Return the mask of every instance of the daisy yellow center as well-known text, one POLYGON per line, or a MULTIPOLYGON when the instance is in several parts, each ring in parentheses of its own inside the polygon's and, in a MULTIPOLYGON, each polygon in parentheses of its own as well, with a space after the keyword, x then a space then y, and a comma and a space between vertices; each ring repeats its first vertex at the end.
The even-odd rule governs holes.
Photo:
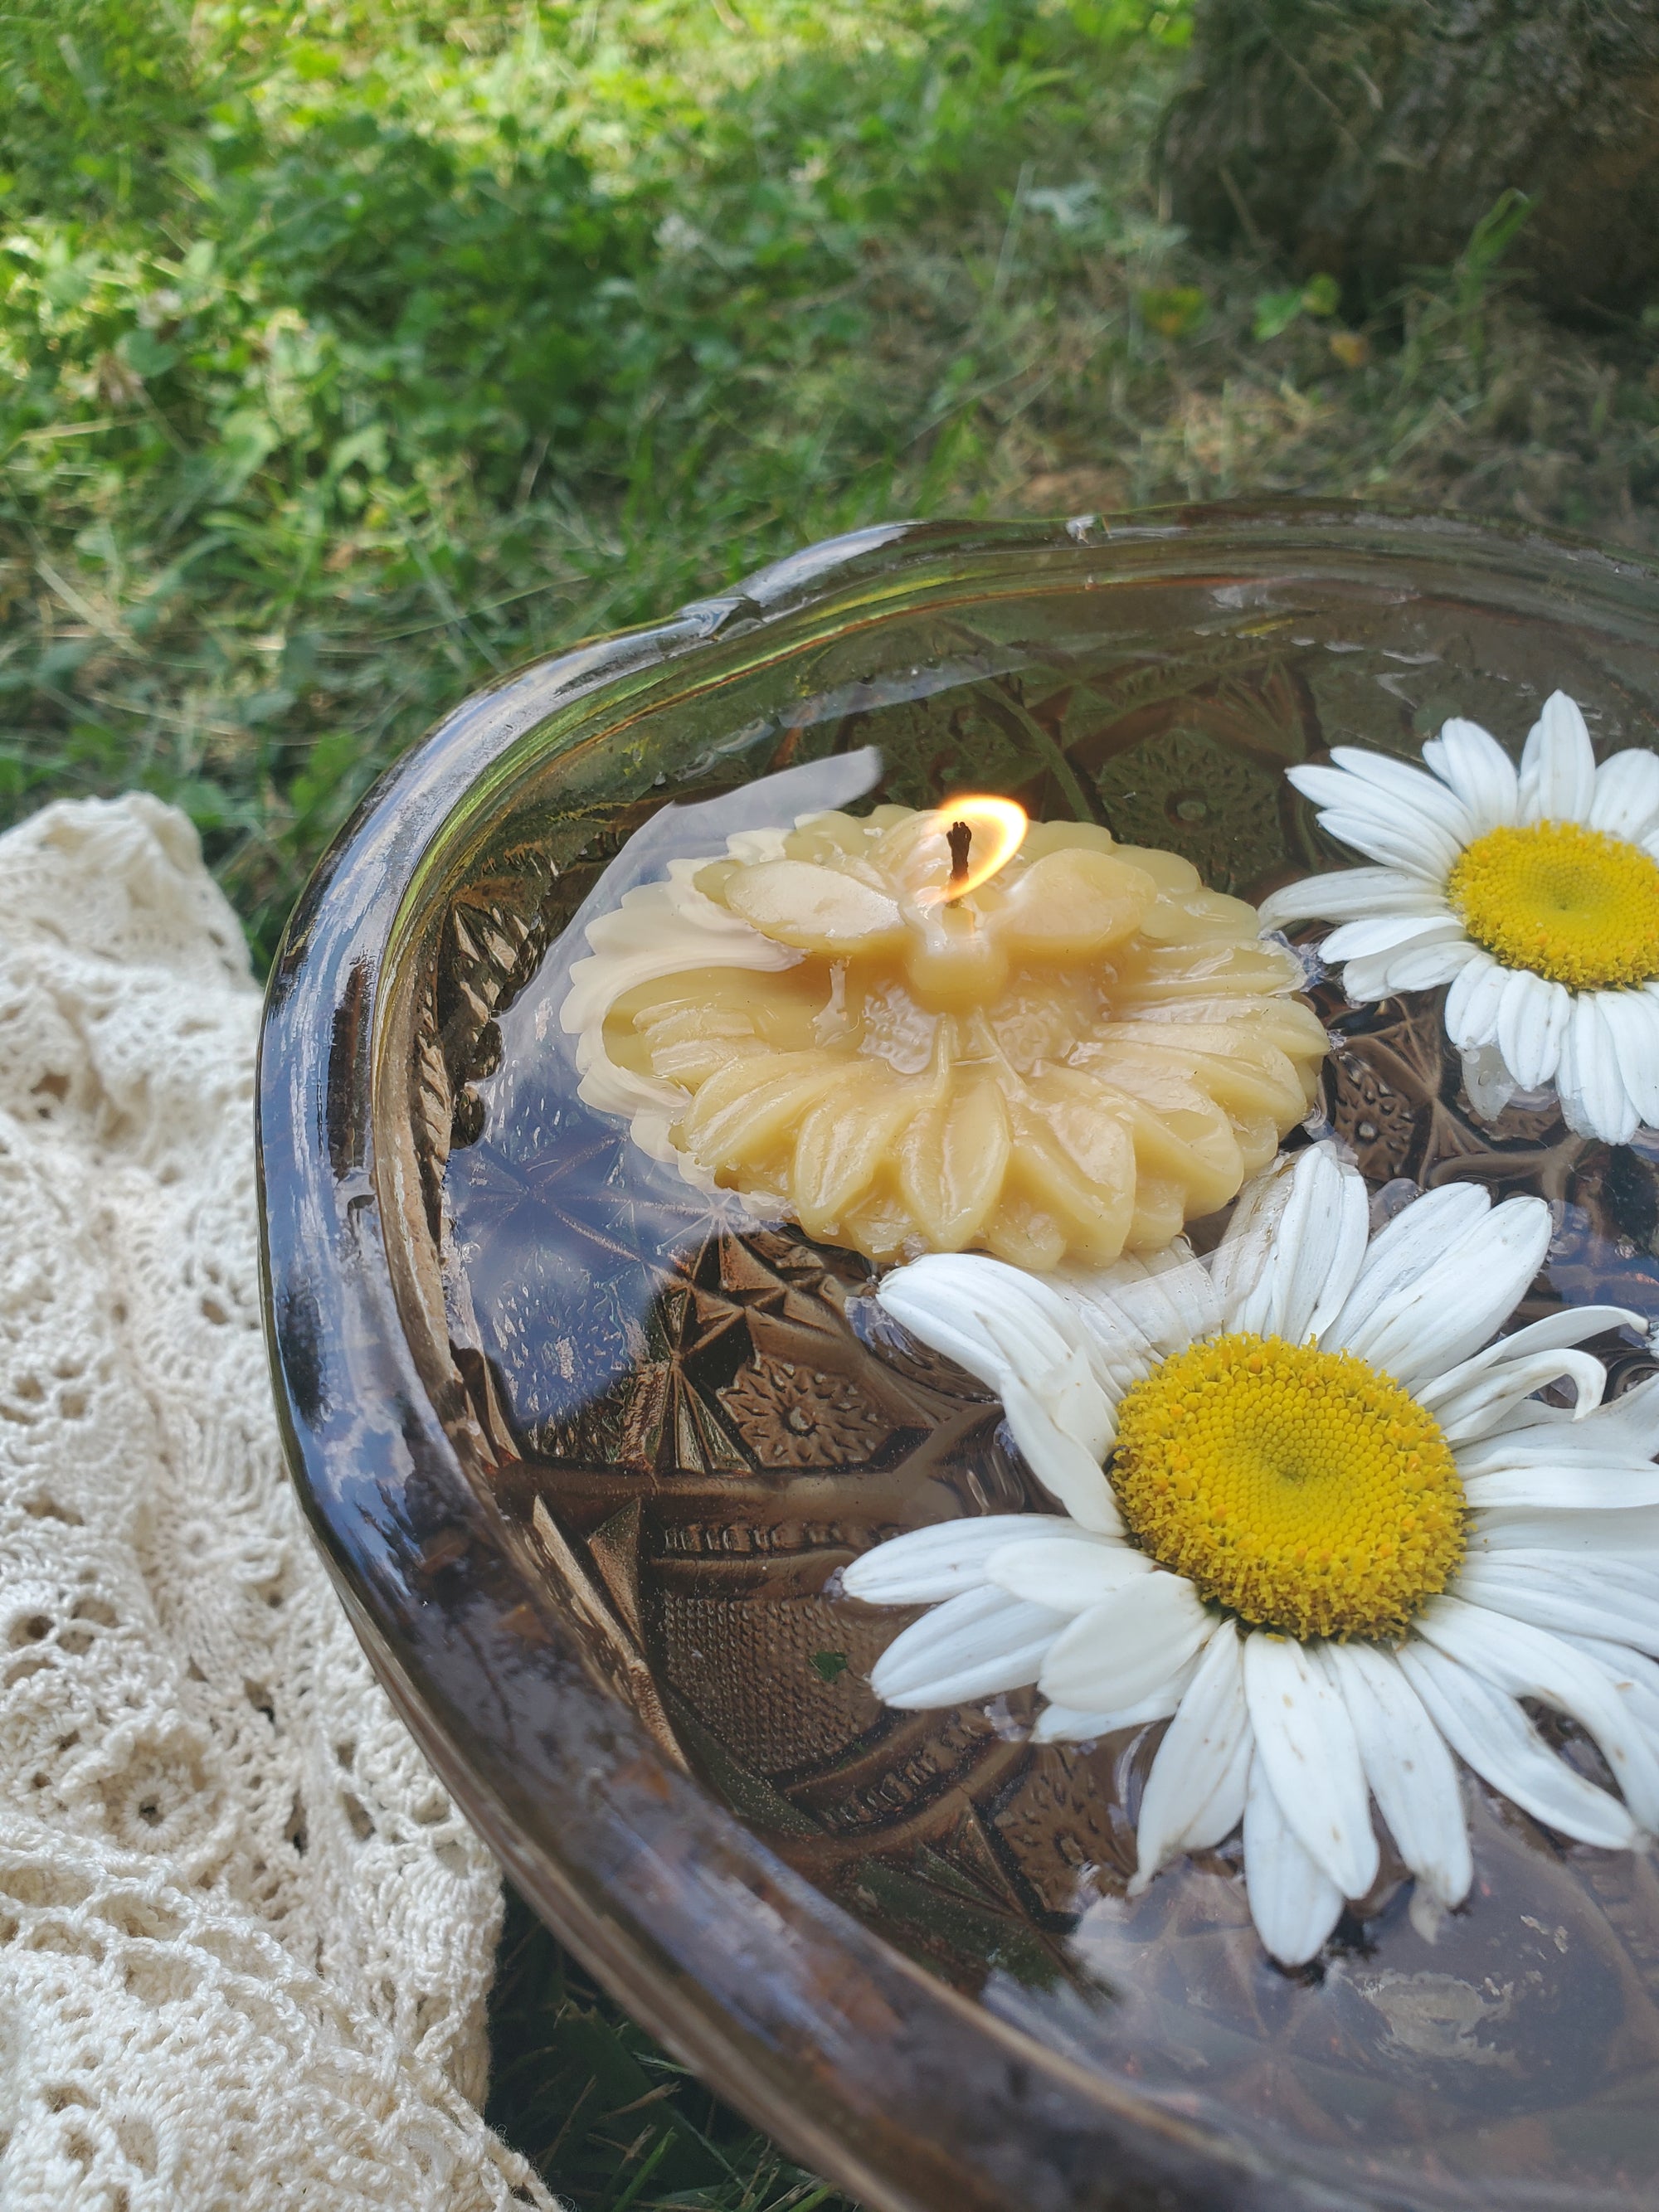
POLYGON ((1659 865, 1628 841, 1570 822, 1548 822, 1524 827, 1499 827, 1474 840, 1464 851, 1448 880, 1448 897, 1471 938, 1503 966, 1525 969, 1577 990, 1637 985, 1659 975, 1659 865))
POLYGON ((1397 1383, 1354 1356, 1238 1333, 1174 1354, 1123 1398, 1112 1479, 1127 1527, 1150 1555, 1248 1623, 1297 1637, 1399 1637, 1424 1601, 1446 1587, 1464 1554, 1465 1498, 1452 1455, 1434 1419, 1397 1383))

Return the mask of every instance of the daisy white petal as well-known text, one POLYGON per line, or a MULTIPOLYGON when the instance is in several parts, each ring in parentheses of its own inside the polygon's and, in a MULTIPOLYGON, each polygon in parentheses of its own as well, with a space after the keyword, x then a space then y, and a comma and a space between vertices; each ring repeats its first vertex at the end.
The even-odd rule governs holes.
MULTIPOLYGON (((980 1364, 971 1370, 994 1388, 1008 1371, 1020 1371, 1034 1382, 1046 1365, 1063 1369, 1062 1384, 1092 1399, 1092 1345, 1074 1312, 1045 1279, 980 1254, 935 1254, 896 1270, 881 1282, 878 1294, 883 1304, 917 1334, 924 1324, 954 1332, 980 1364), (915 1317, 915 1327, 898 1309, 902 1304, 915 1317)), ((1109 1440, 1109 1416, 1102 1432, 1109 1440)))
POLYGON ((1602 1512, 1539 1508, 1484 1510, 1474 1516, 1469 1535, 1469 1556, 1501 1557, 1509 1550, 1549 1550, 1572 1556, 1607 1555, 1659 1560, 1659 1507, 1640 1507, 1602 1512))
POLYGON ((1430 825, 1415 825, 1407 818, 1384 820, 1368 811, 1344 808, 1324 811, 1317 818, 1328 835, 1383 865, 1439 888, 1459 856, 1450 840, 1430 825))
POLYGON ((1463 934, 1461 924, 1452 921, 1420 941, 1394 950, 1348 958, 1341 972, 1345 995, 1355 1005, 1368 1005, 1406 988, 1433 988, 1455 978, 1473 960, 1485 956, 1463 934))
POLYGON ((1272 1297, 1271 1285, 1262 1287, 1280 1224, 1292 1193, 1295 1160, 1280 1153, 1266 1170, 1246 1185, 1211 1262, 1212 1275, 1225 1327, 1235 1331, 1253 1326, 1243 1317, 1253 1303, 1259 1303, 1264 1315, 1272 1297))
POLYGON ((1462 1902, 1473 1881, 1473 1864, 1459 1779, 1448 1747, 1394 1658, 1374 1645, 1355 1642, 1324 1644, 1320 1657, 1341 1694, 1353 1724, 1365 1776, 1403 1859, 1440 1904, 1450 1909, 1462 1902))
MULTIPOLYGON (((1659 1637, 1659 1563, 1649 1556, 1624 1557, 1612 1552, 1591 1563, 1582 1554, 1550 1543, 1528 1549, 1513 1548, 1497 1559, 1483 1553, 1468 1564, 1504 1577, 1517 1591, 1524 1585, 1547 1583, 1565 1595, 1588 1599, 1602 1591, 1630 1617, 1628 1626, 1571 1632, 1613 1634, 1644 1650, 1659 1637), (1646 1608, 1639 1617, 1630 1610, 1633 1605, 1646 1608)), ((1530 1615, 1484 1597, 1474 1601, 1526 1620, 1530 1615)))
POLYGON ((1627 1142, 1638 1123, 1638 1115, 1624 1086, 1619 1055, 1611 1030, 1601 1017, 1598 994, 1587 993, 1575 995, 1571 1020, 1564 1039, 1557 1083, 1568 1127, 1615 1145, 1627 1142))
POLYGON ((1413 1280, 1384 1299, 1362 1327, 1346 1332, 1346 1348, 1395 1376, 1409 1389, 1478 1349, 1518 1302, 1543 1262, 1553 1231, 1549 1207, 1541 1199, 1519 1196, 1500 1204, 1413 1280))
POLYGON ((1646 1317, 1635 1310, 1610 1304, 1566 1307, 1507 1334, 1460 1368, 1437 1379, 1432 1388, 1434 1402, 1440 1402, 1461 1388, 1464 1377, 1472 1371, 1500 1364, 1508 1359, 1571 1346, 1616 1328, 1629 1328, 1645 1333, 1646 1317))
POLYGON ((1510 970, 1498 1006, 1495 1041, 1510 1071, 1522 1089, 1534 1089, 1553 1077, 1559 1062, 1561 1041, 1572 1012, 1572 997, 1564 987, 1522 969, 1510 970))
POLYGON ((1572 1636, 1562 1638, 1601 1666, 1632 1713, 1632 1717, 1652 1741, 1659 1741, 1659 1663, 1619 1644, 1601 1638, 1572 1636))
POLYGON ((1390 995, 1392 963, 1396 956, 1388 953, 1349 959, 1342 968, 1341 980, 1344 994, 1351 1004, 1357 1006, 1371 1005, 1390 995))
POLYGON ((1451 1748, 1494 1789, 1550 1827, 1578 1840, 1611 1849, 1629 1849, 1636 1840, 1636 1824, 1624 1804, 1583 1779, 1548 1748, 1515 1698, 1439 1650, 1413 1639, 1401 1646, 1397 1662, 1451 1748))
POLYGON ((1108 1397, 1114 1408, 1128 1389, 1152 1371, 1162 1356, 1140 1327, 1137 1319, 1109 1295, 1081 1292, 1066 1286, 1066 1297, 1092 1340, 1096 1367, 1108 1397))
MULTIPOLYGON (((1554 1085, 1564 1119, 1569 1128, 1581 1133, 1587 1132, 1589 1108, 1580 1072, 1580 1059, 1585 1041, 1578 1036, 1578 1022, 1571 1018, 1562 1036, 1554 1085)), ((1593 1048, 1597 1041, 1594 1014, 1587 1012, 1585 1036, 1593 1048)), ((1574 999, 1575 1017, 1580 1006, 1589 1009, 1589 999, 1574 999)))
POLYGON ((1601 1018, 1610 1036, 1624 1089, 1643 1126, 1659 1127, 1659 1004, 1644 991, 1619 990, 1595 994, 1601 1018))
POLYGON ((842 1586, 846 1594, 872 1605, 933 1603, 984 1583, 986 1563, 998 1551, 1015 1543, 1033 1546, 1059 1539, 1069 1543, 1079 1541, 1083 1532, 1066 1516, 1015 1514, 959 1518, 909 1531, 880 1543, 852 1562, 842 1572, 842 1586))
POLYGON ((1043 1706, 1031 1729, 1030 1741, 1035 1743, 1091 1741, 1111 1732, 1109 1715, 1087 1712, 1048 1702, 1043 1706))
POLYGON ((1409 945, 1462 935, 1462 926, 1454 915, 1443 914, 1422 915, 1385 915, 1347 923, 1333 931, 1320 945, 1321 957, 1329 964, 1395 951, 1409 945))
MULTIPOLYGON (((1348 1301, 1366 1253, 1370 1229, 1369 1195, 1362 1176, 1345 1163, 1334 1210, 1337 1217, 1336 1233, 1317 1302, 1293 1341, 1318 1343, 1348 1301)), ((1287 1318, 1300 1318, 1299 1309, 1287 1318)))
POLYGON ((1525 1409, 1542 1418, 1500 1425, 1492 1433, 1465 1441, 1456 1455, 1461 1474, 1467 1479, 1506 1469, 1535 1468, 1564 1476, 1568 1468, 1639 1474, 1650 1467, 1650 1461, 1631 1449, 1624 1431, 1601 1420, 1611 1409, 1605 1405, 1592 1408, 1576 1422, 1567 1409, 1540 1404, 1525 1409))
POLYGON ((1659 1468, 1650 1464, 1599 1465, 1571 1450, 1556 1468, 1534 1462, 1462 1476, 1468 1504, 1479 1510, 1521 1508, 1620 1511, 1659 1504, 1659 1468))
POLYGON ((1587 821, 1595 793, 1596 771, 1592 745, 1581 709, 1567 694, 1559 690, 1550 696, 1527 739, 1520 769, 1521 821, 1587 821))
POLYGON ((1153 1571, 1153 1562, 1146 1554, 1122 1543, 1089 1540, 1080 1535, 1073 1543, 1011 1541, 990 1555, 985 1571, 987 1580, 1014 1596, 1054 1608, 1073 1617, 1097 1606, 1135 1577, 1153 1571))
POLYGON ((1591 1564, 1580 1554, 1548 1545, 1532 1550, 1512 1549, 1501 1559, 1485 1562, 1494 1569, 1501 1567, 1516 1577, 1551 1583, 1552 1586, 1587 1598, 1600 1589, 1618 1603, 1629 1622, 1615 1631, 1611 1624, 1598 1632, 1613 1635, 1645 1652, 1659 1637, 1659 1563, 1646 1556, 1623 1557, 1613 1552, 1591 1564), (1631 1609, 1638 1606, 1646 1609, 1639 1616, 1631 1609))
POLYGON ((1141 1271, 1143 1280, 1133 1297, 1133 1308, 1158 1352, 1166 1355, 1212 1333, 1221 1325, 1220 1310, 1207 1269, 1183 1238, 1164 1252, 1129 1263, 1141 1271))
POLYGON ((1079 1709, 1048 1703, 1032 1729, 1032 1741, 1042 1742, 1097 1738, 1166 1718, 1176 1711, 1193 1676, 1195 1663, 1191 1659, 1164 1678, 1154 1692, 1133 1704, 1100 1711, 1084 1712, 1079 1709))
POLYGON ((1343 1893, 1305 1850, 1288 1822, 1259 1754, 1251 1765, 1243 1824, 1248 1899, 1256 1929, 1269 1954, 1287 1967, 1303 1965, 1316 1955, 1336 1924, 1343 1909, 1343 1893))
POLYGON ((999 1393, 1016 1443, 1040 1482, 1085 1527, 1114 1534, 1121 1525, 1100 1466, 1114 1434, 1112 1402, 1087 1332, 1075 1314, 1051 1288, 1020 1270, 975 1255, 927 1255, 886 1276, 876 1292, 882 1306, 921 1341, 952 1358, 999 1393))
POLYGON ((1366 1784, 1353 1727, 1341 1698, 1305 1647, 1292 1640, 1257 1632, 1246 1638, 1243 1662, 1245 1695, 1260 1760, 1283 1814, 1303 1847, 1345 1897, 1362 1897, 1375 1881, 1378 1862, 1376 1840, 1370 1817, 1366 1784))
MULTIPOLYGON (((1495 1427, 1504 1411, 1491 1399, 1487 1384, 1502 1382, 1511 1368, 1535 1375, 1535 1360, 1614 1328, 1645 1329, 1644 1317, 1630 1309, 1605 1305, 1562 1310, 1501 1339, 1480 1352, 1425 1383, 1417 1394, 1422 1404, 1437 1413, 1443 1430, 1458 1425, 1461 1441, 1476 1439, 1495 1427), (1490 1416, 1479 1409, 1491 1406, 1490 1416)), ((1600 1405, 1607 1376, 1601 1362, 1589 1355, 1577 1356, 1591 1363, 1589 1368, 1565 1364, 1559 1372, 1574 1376, 1577 1389, 1570 1419, 1581 1420, 1600 1405)), ((1523 1400, 1543 1384, 1534 1379, 1519 1395, 1523 1400)))
MULTIPOLYGON (((1329 833, 1378 860, 1443 880, 1455 864, 1465 838, 1419 807, 1415 799, 1386 791, 1367 778, 1333 767, 1307 763, 1287 769, 1287 780, 1320 809, 1319 822, 1329 833)), ((1449 807, 1462 809, 1442 787, 1439 796, 1449 807)), ((1431 791, 1436 787, 1424 776, 1419 780, 1431 791)), ((1378 758, 1351 753, 1350 758, 1378 758)))
POLYGON ((1423 746, 1424 761, 1465 804, 1476 835, 1515 822, 1518 810, 1518 779, 1516 767, 1502 746, 1480 725, 1456 717, 1444 723, 1439 736, 1423 746))
POLYGON ((1331 749, 1332 763, 1352 776, 1382 793, 1413 815, 1433 823, 1459 848, 1468 843, 1475 833, 1473 817, 1465 802, 1442 781, 1408 763, 1353 747, 1340 746, 1331 749))
POLYGON ((1241 1644, 1237 1627, 1226 1621, 1212 1638, 1153 1760, 1143 1793, 1139 1819, 1137 1868, 1128 1893, 1137 1895, 1167 1862, 1184 1850, 1210 1848, 1230 1834, 1242 1818, 1253 1747, 1243 1689, 1241 1644))
POLYGON ((1389 914, 1436 916, 1446 912, 1444 896, 1425 885, 1421 878, 1381 866, 1339 871, 1303 878, 1271 893, 1259 908, 1264 929, 1279 929, 1316 920, 1343 921, 1389 914))
POLYGON ((1322 1343, 1333 1349, 1351 1348, 1352 1334, 1368 1325, 1377 1312, 1490 1212, 1491 1199, 1486 1189, 1474 1184, 1449 1184, 1425 1193, 1397 1213, 1370 1243, 1354 1286, 1335 1322, 1322 1334, 1322 1343))
POLYGON ((1586 1729, 1601 1749, 1634 1818, 1649 1832, 1659 1826, 1659 1758, 1599 1671, 1547 1631, 1457 1598, 1440 1597, 1425 1607, 1416 1625, 1418 1635, 1513 1697, 1539 1699, 1570 1715, 1586 1729))
POLYGON ((1461 933, 1455 939, 1410 946, 1387 956, 1384 978, 1387 994, 1431 989, 1452 982, 1472 962, 1487 957, 1461 933))
POLYGON ((1472 1050, 1495 1041, 1498 1011, 1509 972, 1483 952, 1462 966, 1449 988, 1444 1012, 1445 1030, 1452 1043, 1462 1050, 1472 1050))
POLYGON ((986 1587, 970 1590, 945 1601, 903 1630, 883 1654, 870 1674, 871 1686, 884 1703, 905 1710, 934 1710, 1036 1682, 1048 1651, 1068 1620, 1065 1613, 1012 1598, 1000 1589, 986 1587))
POLYGON ((1619 751, 1602 763, 1596 771, 1593 799, 1587 819, 1591 828, 1637 842, 1659 823, 1659 756, 1644 747, 1619 751))
MULTIPOLYGON (((1638 1465, 1659 1453, 1659 1376, 1653 1376, 1595 1408, 1577 1426, 1569 1455, 1576 1462, 1638 1465)), ((1460 1465, 1479 1472, 1495 1466, 1559 1462, 1563 1451, 1561 1410, 1540 1405, 1534 1420, 1466 1447, 1459 1455, 1460 1465)))
POLYGON ((1240 1324, 1294 1344, 1305 1340, 1316 1314, 1334 1316, 1346 1300, 1364 1257, 1369 1224, 1367 1196, 1363 1179, 1324 1145, 1316 1145, 1298 1156, 1291 1177, 1291 1192, 1260 1288, 1264 1296, 1250 1303, 1251 1319, 1240 1324))
POLYGON ((883 1306, 921 1342, 951 1358, 966 1371, 996 1389, 995 1376, 1007 1366, 1006 1354, 993 1345, 973 1309, 950 1293, 948 1281, 933 1273, 911 1279, 909 1269, 899 1268, 878 1285, 877 1296, 883 1306))
POLYGON ((1475 1117, 1492 1122, 1504 1113, 1518 1089, 1494 1042, 1462 1054, 1462 1085, 1475 1117))
MULTIPOLYGON (((1449 1371, 1453 1376, 1468 1376, 1466 1384, 1433 1406, 1443 1435, 1451 1444, 1483 1438, 1537 1391, 1556 1382, 1571 1382, 1576 1393, 1576 1408, 1581 1419, 1595 1407, 1606 1384, 1606 1370, 1594 1355, 1575 1350, 1540 1352, 1490 1367, 1477 1375, 1469 1375, 1472 1361, 1449 1371)), ((1417 1394, 1423 1405, 1431 1405, 1430 1391, 1425 1388, 1417 1394)))
MULTIPOLYGON (((1617 1398, 1603 1403, 1590 1417, 1585 1436, 1593 1437, 1597 1450, 1613 1450, 1646 1460, 1659 1452, 1659 1375, 1654 1375, 1621 1393, 1617 1398)), ((1640 1328, 1643 1320, 1638 1316, 1632 1325, 1640 1328)))
POLYGON ((1053 1398, 1047 1389, 1010 1382, 1002 1388, 1002 1403, 1011 1434, 1031 1472, 1050 1495, 1086 1528, 1109 1534, 1120 1534, 1121 1524, 1097 1456, 1055 1417, 1053 1398))
POLYGON ((1498 1559, 1479 1557, 1467 1560, 1455 1588, 1456 1597, 1541 1629, 1579 1635, 1608 1635, 1650 1655, 1659 1654, 1659 1581, 1653 1570, 1630 1571, 1632 1563, 1598 1559, 1593 1562, 1554 1553, 1531 1553, 1511 1552, 1498 1559), (1615 1577, 1613 1565, 1623 1565, 1626 1573, 1615 1577))
POLYGON ((1070 1304, 1092 1337, 1109 1374, 1109 1386, 1121 1392, 1142 1377, 1157 1361, 1220 1327, 1221 1308, 1208 1270, 1182 1238, 1164 1252, 1144 1259, 1130 1255, 1099 1270, 1065 1269, 1051 1279, 1054 1290, 1070 1304))
POLYGON ((1307 763, 1292 765, 1285 771, 1291 784, 1318 809, 1327 811, 1347 808, 1361 811, 1374 811, 1379 817, 1392 821, 1397 817, 1398 809, 1374 791, 1366 788, 1362 780, 1351 778, 1340 767, 1327 763, 1307 763))
POLYGON ((1045 1697, 1091 1712, 1133 1705, 1156 1694, 1189 1662, 1213 1633, 1218 1622, 1182 1577, 1159 1571, 1137 1579, 1071 1623, 1053 1642, 1038 1679, 1045 1697))

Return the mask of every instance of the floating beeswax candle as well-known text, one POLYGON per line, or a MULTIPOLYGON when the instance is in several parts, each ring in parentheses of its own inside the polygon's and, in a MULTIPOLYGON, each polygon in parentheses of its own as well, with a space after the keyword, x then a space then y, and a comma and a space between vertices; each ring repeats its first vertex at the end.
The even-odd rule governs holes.
POLYGON ((584 1099, 631 1115, 636 1139, 692 1176, 793 1213, 809 1234, 880 1257, 979 1247, 1028 1269, 1161 1249, 1191 1219, 1226 1203, 1308 1110, 1327 1040, 1321 1023, 1293 994, 1300 969, 1284 947, 1261 942, 1253 908, 1205 889, 1190 863, 1165 852, 1121 847, 1093 824, 1031 823, 1007 800, 969 799, 925 813, 884 805, 862 818, 830 812, 783 831, 744 832, 712 863, 681 860, 587 928, 594 957, 576 963, 561 1021, 577 1038, 584 1099))

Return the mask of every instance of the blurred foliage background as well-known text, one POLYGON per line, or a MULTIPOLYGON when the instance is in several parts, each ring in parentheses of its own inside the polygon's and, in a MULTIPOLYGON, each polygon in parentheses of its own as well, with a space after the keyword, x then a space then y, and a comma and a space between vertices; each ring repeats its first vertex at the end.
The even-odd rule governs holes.
POLYGON ((1189 27, 1178 0, 20 0, 0 21, 0 810, 140 782, 188 810, 265 960, 308 866, 374 771, 482 677, 579 635, 650 617, 805 540, 894 514, 1047 512, 1281 489, 1429 499, 1650 540, 1659 454, 1652 337, 1638 313, 1585 332, 1547 325, 1509 293, 1503 251, 1525 207, 1486 210, 1455 266, 1422 270, 1364 328, 1344 324, 1334 283, 1295 282, 1261 252, 1206 259, 1168 222, 1151 149, 1189 27))
MULTIPOLYGON (((0 819, 58 796, 144 786, 189 811, 264 963, 315 856, 376 770, 480 679, 580 635, 654 617, 808 539, 897 514, 1065 513, 1165 500, 1294 491, 1460 505, 1654 544, 1659 470, 1659 369, 1644 302, 1576 330, 1545 322, 1511 289, 1504 257, 1529 210, 1513 198, 1472 213, 1468 245, 1352 324, 1331 277, 1294 278, 1262 247, 1206 257, 1171 222, 1154 149, 1190 28, 1183 0, 16 0, 0 20, 0 819)), ((780 2211, 838 2202, 720 2109, 611 2008, 514 1904, 495 2003, 495 2120, 581 2207, 780 2211)))

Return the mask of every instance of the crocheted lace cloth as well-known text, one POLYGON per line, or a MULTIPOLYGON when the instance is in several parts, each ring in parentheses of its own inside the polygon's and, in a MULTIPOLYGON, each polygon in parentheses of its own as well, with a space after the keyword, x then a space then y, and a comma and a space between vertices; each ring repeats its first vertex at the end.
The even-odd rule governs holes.
POLYGON ((141 796, 50 806, 0 841, 0 2201, 10 2212, 307 2207, 307 2212, 467 2211, 553 2201, 478 2118, 485 2074, 484 2002, 501 1911, 498 1875, 376 1686, 314 1553, 280 1461, 258 1316, 252 1132, 252 1062, 259 1004, 234 916, 204 869, 194 830, 176 811, 141 796))

